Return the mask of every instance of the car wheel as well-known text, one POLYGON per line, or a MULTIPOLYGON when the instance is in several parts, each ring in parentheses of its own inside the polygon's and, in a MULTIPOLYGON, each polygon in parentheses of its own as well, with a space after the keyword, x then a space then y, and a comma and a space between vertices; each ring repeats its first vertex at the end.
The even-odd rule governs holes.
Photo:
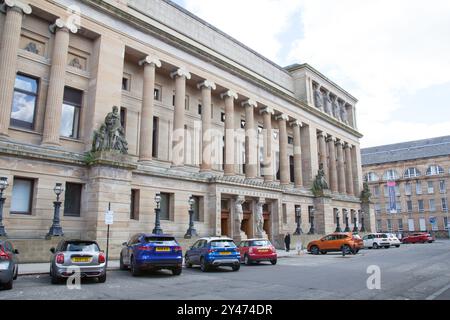
POLYGON ((172 273, 174 276, 178 276, 181 275, 182 271, 182 268, 180 267, 179 268, 173 269, 172 268, 172 273))
POLYGON ((378 249, 379 247, 377 243, 373 243, 372 248, 374 249, 378 249))
POLYGON ((207 264, 207 263, 203 257, 202 257, 200 261, 200 268, 202 272, 207 272, 209 268, 207 264))
POLYGON ((193 264, 192 266, 192 263, 190 263, 188 258, 189 257, 185 256, 185 264, 186 268, 192 268, 193 264))
POLYGON ((131 270, 132 276, 134 276, 135 277, 140 275, 140 271, 138 267, 137 268, 136 263, 133 256, 132 258, 131 256, 131 270))
POLYGON ((56 275, 52 272, 51 275, 51 283, 54 284, 60 284, 61 282, 61 278, 56 275))
POLYGON ((251 265, 252 263, 252 262, 247 254, 244 256, 244 261, 245 265, 251 265))
POLYGON ((4 284, 3 283, 3 288, 6 290, 11 290, 13 287, 13 279, 10 280, 10 281, 4 284))
POLYGON ((277 263, 277 259, 274 259, 270 261, 272 265, 276 265, 277 263))
POLYGON ((316 246, 312 246, 310 250, 313 255, 318 255, 320 252, 319 248, 316 246))
POLYGON ((240 264, 235 264, 237 265, 233 265, 232 268, 232 269, 234 272, 239 270, 240 268, 240 264))
POLYGON ((101 283, 105 283, 106 281, 106 272, 105 274, 99 277, 98 278, 98 282, 101 283))
POLYGON ((389 246, 384 246, 385 249, 389 249, 391 247, 389 246))
POLYGON ((120 270, 126 270, 128 269, 126 265, 125 265, 123 261, 123 257, 121 253, 120 256, 120 267, 119 265, 120 270))
POLYGON ((353 253, 351 249, 348 245, 343 245, 341 251, 342 251, 346 254, 350 254, 353 253))
POLYGON ((401 246, 399 245, 395 245, 396 248, 399 248, 401 246))
POLYGON ((323 250, 319 252, 323 255, 327 254, 327 251, 323 251, 323 250))

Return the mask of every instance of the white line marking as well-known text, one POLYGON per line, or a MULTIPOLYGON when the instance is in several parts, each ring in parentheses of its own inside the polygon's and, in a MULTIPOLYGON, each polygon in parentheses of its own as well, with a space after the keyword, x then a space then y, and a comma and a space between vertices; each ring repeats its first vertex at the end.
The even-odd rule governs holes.
POLYGON ((433 294, 427 297, 426 300, 433 300, 447 290, 450 289, 450 284, 448 284, 448 285, 439 290, 433 294))

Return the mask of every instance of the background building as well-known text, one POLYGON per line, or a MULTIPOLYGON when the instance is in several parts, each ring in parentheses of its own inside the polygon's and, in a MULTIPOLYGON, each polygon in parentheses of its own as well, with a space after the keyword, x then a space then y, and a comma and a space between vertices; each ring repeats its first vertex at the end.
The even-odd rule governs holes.
POLYGON ((368 212, 359 214, 362 183, 361 159, 355 109, 356 99, 309 65, 295 65, 282 68, 173 3, 165 0, 77 1, 11 0, 6 3, 0 16, 1 43, 0 62, 0 175, 8 178, 3 219, 8 235, 12 238, 43 239, 52 223, 55 182, 63 184, 61 223, 66 236, 95 238, 103 242, 107 234, 103 216, 110 202, 116 220, 112 227, 113 253, 132 233, 152 231, 154 224, 155 194, 161 191, 161 219, 164 232, 183 236, 188 226, 189 197, 195 196, 194 217, 199 235, 228 235, 237 239, 256 236, 266 236, 276 241, 285 233, 295 231, 296 207, 301 209, 300 221, 304 231, 308 233, 313 215, 316 233, 334 232, 337 212, 347 212, 351 226, 365 214, 368 230, 374 223, 368 212), (87 152, 91 149, 94 131, 98 129, 114 105, 118 107, 128 143, 128 155, 94 160, 87 152), (324 163, 324 173, 332 191, 328 196, 316 199, 310 190, 320 164, 324 163), (214 133, 211 138, 201 133, 209 129, 214 133), (263 230, 257 228, 262 216, 263 230))
POLYGON ((450 136, 436 138, 361 149, 364 175, 369 184, 375 209, 376 221, 376 227, 378 231, 393 231, 397 232, 428 231, 438 236, 448 237, 448 204, 450 165, 450 136), (394 181, 397 213, 390 213, 389 200, 388 181, 394 181))

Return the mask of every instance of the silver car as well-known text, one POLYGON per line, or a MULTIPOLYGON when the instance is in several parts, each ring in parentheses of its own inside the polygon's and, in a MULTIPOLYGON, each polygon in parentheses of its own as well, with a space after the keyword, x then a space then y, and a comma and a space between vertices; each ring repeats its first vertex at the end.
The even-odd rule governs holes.
POLYGON ((16 280, 18 275, 18 263, 16 255, 19 253, 18 250, 13 248, 11 242, 7 241, 0 241, 0 284, 4 289, 8 290, 12 289, 13 285, 13 280, 16 280))
POLYGON ((72 276, 75 272, 79 272, 82 278, 98 278, 99 283, 104 283, 106 280, 106 256, 95 241, 77 240, 62 240, 58 245, 56 249, 51 247, 50 251, 53 253, 50 263, 50 273, 52 284, 58 284, 65 278, 72 276))

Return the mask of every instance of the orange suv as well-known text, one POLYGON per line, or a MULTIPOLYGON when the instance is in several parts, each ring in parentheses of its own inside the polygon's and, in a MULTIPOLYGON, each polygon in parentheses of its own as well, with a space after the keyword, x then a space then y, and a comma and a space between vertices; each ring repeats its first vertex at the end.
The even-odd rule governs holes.
POLYGON ((307 245, 307 251, 313 254, 318 255, 319 253, 324 254, 328 252, 336 252, 344 250, 350 253, 356 254, 363 246, 361 241, 351 233, 334 233, 327 235, 318 240, 312 241, 307 245))

